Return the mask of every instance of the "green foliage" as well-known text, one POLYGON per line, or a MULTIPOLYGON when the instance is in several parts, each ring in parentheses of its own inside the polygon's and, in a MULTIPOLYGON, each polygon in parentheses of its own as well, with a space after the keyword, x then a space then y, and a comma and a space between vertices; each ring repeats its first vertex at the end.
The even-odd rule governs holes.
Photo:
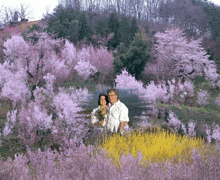
POLYGON ((120 73, 123 68, 127 68, 125 69, 132 75, 134 75, 137 80, 139 80, 146 64, 150 57, 150 55, 148 52, 148 48, 149 44, 148 44, 147 40, 144 39, 142 34, 136 34, 133 41, 132 42, 128 48, 127 49, 123 43, 121 43, 118 48, 118 53, 115 54, 115 58, 113 63, 114 65, 115 72, 116 74, 120 73))
POLYGON ((82 12, 78 11, 71 7, 65 8, 61 5, 59 5, 55 10, 54 14, 50 17, 47 19, 48 23, 48 27, 47 31, 50 32, 54 32, 56 33, 58 38, 66 38, 68 39, 75 44, 79 41, 83 40, 85 38, 90 41, 93 33, 93 31, 89 24, 87 19, 86 12, 82 12))
POLYGON ((140 30, 137 24, 137 22, 135 18, 132 19, 131 22, 125 17, 122 17, 121 22, 120 20, 119 33, 120 42, 124 43, 127 48, 133 40, 133 39, 135 35, 135 34, 140 32, 140 30))
POLYGON ((176 114, 178 118, 183 124, 187 124, 190 120, 194 120, 198 124, 208 124, 209 126, 213 124, 214 122, 218 124, 220 123, 219 118, 220 120, 219 110, 216 106, 215 108, 216 105, 212 105, 214 106, 208 105, 202 108, 200 107, 192 107, 184 105, 172 105, 158 104, 157 107, 158 109, 165 108, 166 119, 169 117, 167 116, 170 110, 171 111, 175 113, 173 114, 176 114))
POLYGON ((72 22, 73 21, 78 19, 79 15, 80 15, 78 11, 76 11, 72 8, 71 7, 67 8, 65 8, 61 5, 59 5, 55 10, 55 11, 52 16, 47 19, 48 23, 48 32, 54 32, 57 34, 58 38, 68 38, 66 37, 70 36, 69 31, 70 26, 72 22))
POLYGON ((121 21, 120 22, 119 32, 120 42, 124 43, 126 47, 129 45, 132 39, 130 32, 130 27, 128 19, 126 17, 122 17, 121 21))
POLYGON ((108 42, 108 48, 110 49, 114 49, 120 45, 120 43, 123 43, 127 48, 133 40, 134 37, 136 33, 139 33, 140 31, 139 27, 138 27, 136 19, 134 17, 131 21, 126 17, 124 16, 122 17, 120 23, 119 21, 116 13, 112 13, 110 16, 108 23, 108 31, 114 33, 114 37, 108 42))
POLYGON ((11 134, 3 138, 2 143, 0 147, 0 154, 1 158, 7 158, 9 157, 14 158, 14 155, 19 153, 23 153, 26 152, 26 146, 22 143, 20 138, 18 136, 11 134))
MULTIPOLYGON (((130 31, 130 37, 133 38, 134 37, 136 33, 140 33, 140 29, 139 28, 135 17, 134 16, 131 22, 130 31)), ((132 38, 131 40, 133 40, 132 38)))
POLYGON ((86 43, 94 43, 92 38, 93 34, 100 35, 100 37, 105 38, 111 33, 114 33, 114 36, 107 43, 107 48, 113 50, 122 42, 128 47, 136 33, 140 32, 136 19, 134 18, 131 20, 125 16, 119 21, 117 14, 113 13, 105 15, 101 15, 100 13, 87 11, 81 11, 77 10, 72 7, 64 7, 60 5, 55 8, 54 13, 46 18, 47 23, 48 21, 48 26, 47 30, 48 32, 57 34, 57 38, 65 38, 72 42, 76 45, 80 41, 81 41, 85 38, 87 39, 86 43))
POLYGON ((217 39, 220 40, 220 29, 219 31, 220 27, 220 7, 218 6, 216 6, 212 4, 210 5, 205 8, 205 12, 206 12, 209 18, 209 24, 211 31, 211 35, 213 39, 217 39))
POLYGON ((95 29, 96 29, 96 34, 100 34, 101 37, 105 37, 107 35, 108 31, 108 29, 105 19, 100 18, 97 23, 97 25, 95 29))
POLYGON ((69 36, 69 40, 75 44, 77 43, 78 39, 78 35, 79 31, 78 33, 79 25, 79 21, 77 20, 73 20, 70 24, 68 31, 69 36))
POLYGON ((112 33, 113 31, 114 35, 113 38, 110 40, 109 40, 107 45, 109 49, 114 49, 120 44, 119 33, 118 35, 119 26, 120 24, 116 13, 112 13, 110 16, 108 23, 108 27, 110 32, 112 33))
POLYGON ((118 31, 120 23, 119 22, 118 17, 117 19, 117 14, 116 13, 112 13, 110 16, 108 23, 108 25, 110 32, 112 32, 116 33, 118 31))
POLYGON ((85 12, 82 12, 79 19, 79 26, 78 30, 79 34, 78 35, 78 39, 79 41, 84 40, 82 39, 86 37, 88 40, 92 40, 91 39, 93 32, 88 23, 87 20, 85 12))

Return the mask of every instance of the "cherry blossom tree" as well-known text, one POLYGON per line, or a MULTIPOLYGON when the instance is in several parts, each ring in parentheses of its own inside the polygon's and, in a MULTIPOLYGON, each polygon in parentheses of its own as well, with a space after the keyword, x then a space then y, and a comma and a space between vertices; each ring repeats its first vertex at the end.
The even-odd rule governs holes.
POLYGON ((89 46, 84 47, 80 50, 79 50, 76 52, 77 64, 74 68, 78 73, 81 77, 83 73, 85 75, 84 79, 86 79, 90 76, 94 75, 96 72, 100 74, 99 76, 100 80, 101 81, 97 83, 103 83, 103 81, 106 77, 108 75, 113 72, 113 60, 114 58, 112 52, 107 50, 107 48, 102 46, 99 48, 95 48, 91 45, 89 46))
MULTIPOLYGON (((157 74, 158 81, 160 79, 170 79, 174 77, 189 78, 193 78, 196 76, 200 76, 204 73, 207 79, 210 83, 217 81, 219 76, 216 72, 216 68, 214 62, 209 60, 207 53, 201 46, 202 38, 195 40, 194 39, 188 40, 182 30, 177 28, 168 29, 164 32, 159 32, 155 34, 156 42, 154 46, 154 54, 156 59, 155 62, 150 62, 154 64, 154 72, 152 73, 157 74)), ((152 67, 147 66, 145 70, 146 72, 152 67)))
POLYGON ((213 141, 213 140, 219 143, 220 141, 220 129, 219 124, 214 123, 210 126, 209 127, 206 123, 205 126, 206 138, 209 144, 210 143, 213 141))
POLYGON ((26 74, 24 70, 22 69, 18 70, 15 72, 13 72, 17 69, 15 66, 11 65, 7 62, 3 63, 5 64, 0 64, 0 87, 1 91, 0 98, 4 100, 7 99, 11 100, 14 106, 19 102, 21 102, 23 104, 31 98, 31 94, 27 86, 26 85, 26 74))
POLYGON ((7 40, 4 44, 5 49, 4 52, 6 56, 5 61, 9 63, 12 67, 19 69, 23 69, 27 74, 27 79, 26 79, 28 83, 36 86, 43 81, 43 77, 46 73, 50 72, 52 74, 56 77, 56 81, 64 80, 68 77, 69 71, 68 67, 65 64, 64 60, 60 59, 58 55, 59 51, 61 51, 63 44, 63 40, 59 39, 54 39, 54 35, 50 35, 44 32, 44 27, 45 28, 43 24, 39 24, 39 31, 34 31, 27 35, 28 37, 28 41, 24 41, 24 39, 20 36, 12 36, 12 38, 7 40))
POLYGON ((157 100, 164 103, 172 102, 173 103, 178 103, 183 104, 186 98, 192 98, 194 95, 194 86, 192 82, 188 80, 182 83, 183 82, 177 81, 176 83, 175 79, 173 79, 166 84, 166 83, 161 81, 161 82, 157 84, 156 85, 154 81, 152 81, 148 84, 145 87, 142 82, 137 80, 125 70, 123 70, 121 74, 117 75, 115 80, 116 86, 116 88, 129 90, 134 93, 138 94, 138 95, 142 100, 154 102, 154 104, 155 104, 157 100))
POLYGON ((98 72, 100 72, 100 74, 101 82, 108 74, 112 74, 113 72, 113 62, 114 58, 113 56, 113 52, 108 50, 107 49, 106 47, 102 46, 99 48, 94 48, 93 46, 89 46, 89 51, 91 56, 91 60, 90 61, 92 65, 96 67, 98 72))
POLYGON ((175 131, 173 132, 178 132, 179 130, 183 130, 183 133, 186 134, 186 130, 185 125, 181 123, 181 122, 175 114, 171 111, 169 112, 168 125, 175 131))
MULTIPOLYGON (((49 72, 54 78, 54 82, 58 85, 67 79, 69 75, 71 62, 70 59, 65 59, 60 55, 63 48, 63 39, 55 39, 53 34, 49 35, 44 30, 46 26, 40 23, 39 26, 39 31, 33 31, 27 35, 27 40, 25 41, 23 37, 19 35, 14 35, 4 43, 5 62, 1 65, 1 74, 0 83, 2 92, 1 97, 11 99, 15 105, 20 99, 24 104, 26 98, 30 97, 30 91, 33 96, 33 90, 38 86, 42 86, 45 80, 44 77, 49 72)), ((75 53, 74 52, 74 47, 69 48, 75 53)), ((66 46, 70 46, 67 41, 66 46)), ((66 48, 63 49, 66 50, 66 48)))
POLYGON ((114 59, 113 55, 111 51, 107 50, 107 48, 103 46, 98 47, 100 48, 95 48, 91 45, 84 45, 81 49, 77 49, 73 43, 71 43, 67 40, 65 40, 65 44, 62 49, 60 55, 62 60, 64 60, 64 64, 68 67, 70 73, 73 73, 75 70, 79 76, 82 77, 83 81, 88 79, 89 77, 92 78, 94 74, 98 75, 99 80, 98 83, 103 83, 104 80, 108 75, 113 73, 113 59, 114 59))
POLYGON ((61 52, 61 56, 63 60, 64 60, 66 64, 70 69, 74 68, 74 67, 77 63, 78 59, 77 61, 77 50, 73 43, 72 43, 67 40, 65 40, 65 44, 62 51, 61 52))
POLYGON ((3 130, 3 135, 6 136, 12 132, 14 127, 15 127, 16 121, 16 119, 17 109, 11 112, 9 111, 7 114, 7 121, 3 130))
POLYGON ((197 94, 197 102, 200 106, 204 106, 208 104, 209 94, 208 92, 200 89, 197 94))
POLYGON ((143 83, 139 81, 136 80, 134 76, 130 75, 125 69, 120 73, 122 74, 117 75, 115 80, 116 84, 116 88, 122 89, 126 89, 133 90, 135 92, 140 94, 140 92, 144 90, 143 83))
POLYGON ((190 122, 188 124, 188 135, 187 133, 188 137, 194 137, 196 134, 195 128, 196 124, 197 123, 192 120, 190 120, 190 122))
MULTIPOLYGON (((0 64, 1 74, 0 80, 1 96, 2 99, 8 99, 12 101, 14 106, 21 101, 22 103, 19 110, 17 127, 18 125, 18 136, 24 144, 31 145, 43 139, 48 140, 48 138, 54 142, 60 138, 61 138, 60 143, 64 143, 69 145, 82 142, 82 138, 86 135, 86 124, 89 124, 82 115, 78 115, 78 112, 83 110, 82 107, 87 100, 88 90, 71 88, 67 90, 63 88, 59 88, 57 93, 54 92, 54 84, 64 80, 67 78, 72 67, 70 62, 76 59, 72 58, 62 58, 62 45, 60 40, 55 40, 44 32, 36 32, 36 34, 29 35, 29 40, 25 41, 21 36, 12 36, 12 38, 5 42, 5 50, 6 58, 4 63, 0 64), (45 138, 42 137, 39 132, 47 132, 45 138), (34 99, 31 99, 31 92, 34 97, 34 99)), ((7 121, 3 133, 5 136, 13 132, 9 121, 7 121)), ((67 43, 67 45, 73 50, 72 57, 74 57, 74 47, 67 43)))
POLYGON ((74 68, 77 72, 79 76, 80 76, 84 79, 82 80, 87 80, 89 76, 95 74, 97 71, 97 69, 87 61, 83 60, 80 60, 74 68))
POLYGON ((82 139, 86 136, 89 121, 85 119, 84 115, 78 113, 83 110, 82 106, 87 103, 90 95, 87 89, 76 89, 75 87, 65 88, 59 88, 58 93, 52 92, 52 87, 53 76, 49 75, 44 79, 47 79, 47 84, 45 88, 41 87, 37 87, 34 91, 35 99, 30 102, 26 105, 20 107, 17 114, 17 109, 11 112, 8 112, 7 119, 3 132, 4 137, 14 132, 14 127, 18 132, 18 136, 21 140, 24 145, 30 146, 36 143, 40 142, 39 146, 44 146, 46 142, 52 144, 56 144, 62 147, 73 147, 77 144, 82 144, 82 139))

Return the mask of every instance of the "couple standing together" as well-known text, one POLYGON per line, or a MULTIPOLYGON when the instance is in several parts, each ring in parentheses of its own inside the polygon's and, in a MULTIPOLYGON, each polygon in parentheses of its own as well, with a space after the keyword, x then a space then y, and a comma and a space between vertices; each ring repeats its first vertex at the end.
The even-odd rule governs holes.
POLYGON ((128 116, 128 108, 121 101, 120 103, 118 92, 116 89, 108 89, 107 92, 108 96, 104 94, 100 94, 99 97, 98 104, 99 106, 92 111, 91 116, 91 123, 95 125, 101 126, 104 129, 113 133, 117 133, 118 131, 122 134, 124 126, 128 126, 129 117, 128 116))

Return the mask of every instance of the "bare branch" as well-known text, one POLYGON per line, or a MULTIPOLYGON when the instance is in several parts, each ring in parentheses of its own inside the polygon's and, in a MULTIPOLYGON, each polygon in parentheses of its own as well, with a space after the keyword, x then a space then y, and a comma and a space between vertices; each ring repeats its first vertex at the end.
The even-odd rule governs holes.
POLYGON ((19 15, 20 19, 27 19, 34 18, 32 16, 33 12, 34 11, 30 10, 30 5, 29 4, 21 3, 20 6, 19 11, 19 15))

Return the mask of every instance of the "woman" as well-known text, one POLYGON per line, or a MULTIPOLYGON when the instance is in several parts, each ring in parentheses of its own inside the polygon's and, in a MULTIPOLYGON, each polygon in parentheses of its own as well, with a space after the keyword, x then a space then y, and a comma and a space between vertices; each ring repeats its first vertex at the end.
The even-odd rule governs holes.
POLYGON ((99 96, 98 103, 99 106, 97 108, 93 109, 92 113, 91 114, 91 123, 95 125, 100 125, 98 126, 104 127, 106 126, 107 114, 107 104, 109 103, 108 98, 108 96, 104 94, 100 94, 99 96))

